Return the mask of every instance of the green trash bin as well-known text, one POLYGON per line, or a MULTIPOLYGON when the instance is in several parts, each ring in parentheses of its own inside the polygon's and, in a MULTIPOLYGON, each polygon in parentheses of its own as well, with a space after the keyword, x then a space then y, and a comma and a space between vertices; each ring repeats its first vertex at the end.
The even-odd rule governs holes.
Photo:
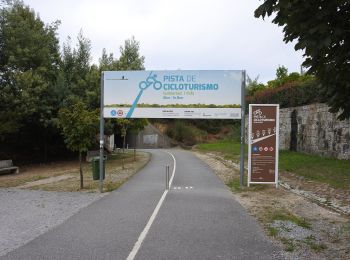
MULTIPOLYGON (((93 157, 92 160, 92 168, 93 180, 100 180, 100 173, 99 162, 100 157, 93 157)), ((105 178, 105 166, 106 156, 104 156, 103 159, 103 172, 102 177, 104 181, 105 178)))

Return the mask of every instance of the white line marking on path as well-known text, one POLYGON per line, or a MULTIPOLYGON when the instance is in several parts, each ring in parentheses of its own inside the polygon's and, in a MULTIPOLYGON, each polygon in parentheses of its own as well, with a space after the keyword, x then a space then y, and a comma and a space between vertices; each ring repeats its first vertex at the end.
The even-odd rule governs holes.
MULTIPOLYGON (((174 189, 172 190, 180 190, 183 188, 180 186, 176 187, 178 186, 176 186, 172 188, 174 189)), ((193 186, 185 186, 184 189, 193 189, 193 186)))
MULTIPOLYGON (((137 254, 142 244, 142 243, 147 235, 162 205, 169 190, 166 190, 165 190, 160 199, 152 214, 145 227, 141 233, 131 252, 129 254, 127 258, 127 260, 133 260, 137 254)), ((176 169, 176 160, 173 154, 167 151, 164 151, 173 157, 174 165, 172 175, 169 182, 169 189, 171 188, 172 181, 173 181, 176 169)))

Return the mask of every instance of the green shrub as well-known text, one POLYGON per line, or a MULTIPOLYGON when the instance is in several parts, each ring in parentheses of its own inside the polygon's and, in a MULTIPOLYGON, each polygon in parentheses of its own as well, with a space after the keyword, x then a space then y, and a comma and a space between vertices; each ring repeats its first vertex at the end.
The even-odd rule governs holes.
POLYGON ((185 124, 182 120, 176 120, 173 128, 169 128, 167 132, 168 135, 173 138, 177 141, 184 143, 186 145, 194 145, 196 142, 196 136, 193 129, 189 126, 185 124))
POLYGON ((249 104, 280 104, 281 108, 300 106, 318 102, 321 103, 325 102, 327 98, 321 91, 320 85, 317 81, 312 78, 310 78, 304 81, 294 81, 288 82, 279 87, 275 88, 268 88, 264 90, 257 92, 252 96, 248 96, 246 99, 247 109, 249 104))

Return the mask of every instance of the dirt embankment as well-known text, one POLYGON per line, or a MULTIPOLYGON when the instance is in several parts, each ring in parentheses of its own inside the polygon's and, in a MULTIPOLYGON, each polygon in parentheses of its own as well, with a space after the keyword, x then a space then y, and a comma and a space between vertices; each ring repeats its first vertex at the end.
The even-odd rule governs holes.
POLYGON ((236 165, 215 153, 203 153, 195 152, 196 155, 210 166, 214 171, 233 192, 234 198, 253 216, 257 219, 267 233, 275 243, 280 245, 284 250, 287 259, 350 259, 350 215, 338 213, 336 208, 332 208, 332 203, 346 210, 348 201, 347 192, 346 190, 343 197, 324 185, 317 183, 311 183, 299 178, 292 174, 281 174, 282 183, 286 184, 276 189, 273 185, 256 185, 249 188, 239 186, 239 170, 236 165), (308 194, 316 194, 316 197, 312 197, 308 198, 303 192, 299 193, 294 191, 304 191, 308 194), (322 199, 325 195, 328 199, 324 202, 322 199), (321 198, 319 201, 314 198, 321 198))

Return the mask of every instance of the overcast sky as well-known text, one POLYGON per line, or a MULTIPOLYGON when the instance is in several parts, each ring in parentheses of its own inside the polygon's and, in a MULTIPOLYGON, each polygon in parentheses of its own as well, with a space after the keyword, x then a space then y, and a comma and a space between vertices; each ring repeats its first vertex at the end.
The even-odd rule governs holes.
POLYGON ((84 36, 91 40, 93 62, 97 64, 103 48, 114 53, 115 57, 119 57, 119 46, 123 44, 125 40, 133 36, 140 42, 140 52, 145 58, 145 65, 147 70, 195 69, 245 69, 252 79, 260 74, 260 81, 264 82, 274 78, 277 65, 285 65, 290 72, 295 71, 300 71, 300 65, 303 60, 301 52, 295 52, 292 44, 284 44, 283 39, 282 29, 271 23, 271 19, 254 19, 254 11, 262 1, 252 0, 155 0, 63 0, 56 1, 40 0, 24 0, 24 2, 34 9, 46 24, 60 19, 59 35, 61 44, 70 36, 74 39, 82 28, 84 36))

